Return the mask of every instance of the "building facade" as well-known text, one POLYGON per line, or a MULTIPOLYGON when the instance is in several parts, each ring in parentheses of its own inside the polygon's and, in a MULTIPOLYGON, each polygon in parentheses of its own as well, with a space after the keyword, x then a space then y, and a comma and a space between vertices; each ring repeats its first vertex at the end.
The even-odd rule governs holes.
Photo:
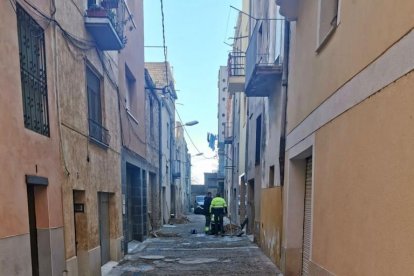
POLYGON ((175 129, 175 161, 174 159, 175 166, 173 174, 174 182, 174 189, 173 193, 172 202, 174 212, 172 212, 177 218, 182 216, 189 211, 189 205, 191 193, 191 157, 189 153, 186 141, 184 135, 184 127, 180 122, 176 122, 175 129))
POLYGON ((0 97, 0 106, 1 110, 0 123, 4 131, 0 138, 0 160, 2 175, 0 182, 0 217, 1 221, 0 234, 0 255, 1 273, 5 275, 61 275, 65 268, 65 262, 62 202, 62 181, 67 177, 62 167, 61 152, 62 148, 59 118, 60 108, 58 104, 58 84, 55 73, 57 68, 56 46, 58 43, 54 27, 47 24, 33 7, 52 18, 52 12, 43 1, 31 1, 32 6, 20 1, 11 3, 4 1, 0 3, 1 24, 0 43, 3 50, 1 54, 0 79, 2 90, 0 97))
POLYGON ((154 230, 159 229, 162 224, 161 219, 161 180, 162 169, 160 163, 162 159, 161 144, 161 132, 162 128, 161 115, 161 105, 162 105, 160 92, 156 90, 156 87, 147 69, 145 69, 145 82, 146 100, 145 98, 146 106, 146 138, 147 144, 146 159, 150 168, 154 168, 157 170, 149 170, 147 195, 148 207, 148 213, 149 229, 154 230))
MULTIPOLYGON (((56 4, 56 19, 64 30, 60 29, 57 33, 57 50, 58 64, 64 65, 57 68, 58 92, 59 98, 64 167, 67 172, 63 182, 63 203, 65 228, 66 270, 69 275, 99 275, 102 265, 112 260, 116 261, 122 259, 122 213, 121 169, 122 147, 120 113, 119 105, 123 103, 120 93, 123 89, 119 79, 119 56, 117 51, 125 47, 124 27, 134 29, 135 22, 130 20, 125 21, 127 25, 117 24, 129 17, 129 2, 119 1, 118 6, 104 7, 103 3, 92 3, 95 1, 80 1, 76 3, 59 1, 56 4)), ((131 5, 137 10, 139 6, 131 5)))
POLYGON ((221 66, 219 70, 218 77, 218 111, 217 115, 218 123, 217 146, 218 150, 218 167, 217 174, 223 184, 223 189, 224 193, 222 196, 227 199, 227 177, 226 177, 228 173, 227 168, 228 159, 226 153, 228 150, 228 146, 226 146, 226 136, 229 132, 230 127, 228 124, 228 113, 227 109, 228 105, 228 101, 227 78, 227 66, 221 66))
POLYGON ((413 247, 412 233, 414 229, 410 219, 412 207, 411 162, 413 156, 411 119, 413 115, 412 103, 413 67, 413 24, 411 17, 414 7, 411 1, 280 1, 281 11, 291 22, 287 117, 286 158, 286 173, 284 194, 283 269, 286 275, 343 275, 347 274, 362 275, 410 274, 413 270, 413 263, 403 256, 409 255, 413 247))
POLYGON ((161 221, 163 224, 168 223, 172 213, 171 196, 172 198, 171 187, 173 184, 173 168, 175 153, 174 147, 175 143, 174 139, 175 114, 175 100, 178 98, 174 86, 174 81, 169 63, 159 62, 146 62, 145 67, 148 71, 155 85, 155 90, 161 92, 161 112, 160 116, 161 124, 161 132, 160 136, 161 142, 161 161, 160 163, 162 170, 160 181, 161 185, 161 221))
POLYGON ((151 143, 147 140, 147 132, 146 117, 147 113, 145 83, 144 60, 143 9, 143 1, 132 1, 129 4, 129 9, 134 16, 134 28, 127 32, 127 43, 120 53, 118 65, 119 86, 121 131, 122 146, 121 159, 121 165, 123 217, 124 253, 128 253, 128 243, 132 241, 143 241, 148 235, 149 228, 148 207, 148 186, 153 185, 154 178, 153 174, 157 174, 157 168, 147 161, 147 143, 151 143))
POLYGON ((279 15, 278 8, 275 2, 267 1, 243 1, 243 11, 239 15, 235 31, 233 49, 229 56, 228 64, 229 70, 229 91, 234 94, 233 99, 232 118, 233 126, 231 158, 233 162, 232 177, 232 188, 231 209, 240 214, 239 221, 243 221, 247 218, 247 232, 253 234, 255 240, 265 252, 275 263, 279 264, 281 251, 282 221, 282 198, 283 160, 280 149, 284 146, 283 136, 285 105, 282 82, 284 55, 284 18, 279 15))

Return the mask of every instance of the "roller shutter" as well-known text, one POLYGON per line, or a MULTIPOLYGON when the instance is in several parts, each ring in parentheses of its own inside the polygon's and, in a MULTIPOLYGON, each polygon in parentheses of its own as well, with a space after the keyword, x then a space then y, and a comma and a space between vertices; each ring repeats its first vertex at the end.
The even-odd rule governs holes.
POLYGON ((306 161, 306 173, 305 188, 304 211, 303 236, 303 240, 302 271, 302 275, 305 276, 309 275, 310 250, 311 248, 311 228, 312 206, 312 157, 309 157, 306 161))

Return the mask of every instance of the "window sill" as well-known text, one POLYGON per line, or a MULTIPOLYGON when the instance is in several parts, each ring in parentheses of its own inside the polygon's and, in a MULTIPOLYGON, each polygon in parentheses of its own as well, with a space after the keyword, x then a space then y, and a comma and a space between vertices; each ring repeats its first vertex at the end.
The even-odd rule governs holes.
POLYGON ((101 141, 97 140, 97 139, 90 136, 89 137, 89 141, 94 144, 101 148, 106 150, 107 149, 109 148, 109 145, 104 143, 101 141))
POLYGON ((135 118, 128 108, 126 110, 128 116, 138 125, 139 125, 139 121, 135 118))
POLYGON ((331 38, 335 32, 338 26, 338 24, 334 25, 327 34, 321 41, 315 50, 318 55, 325 47, 331 39, 331 38))

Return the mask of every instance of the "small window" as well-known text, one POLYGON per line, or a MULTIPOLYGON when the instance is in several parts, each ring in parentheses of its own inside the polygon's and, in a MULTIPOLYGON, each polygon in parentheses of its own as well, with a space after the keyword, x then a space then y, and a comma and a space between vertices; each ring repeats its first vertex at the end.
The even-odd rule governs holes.
POLYGON ((23 107, 24 124, 26 128, 49 137, 49 125, 48 102, 46 66, 45 40, 44 31, 38 23, 17 3, 17 20, 20 66, 23 107))
POLYGON ((136 87, 136 80, 132 73, 128 67, 129 66, 125 65, 125 71, 126 91, 125 95, 126 99, 125 98, 126 105, 126 109, 133 114, 134 114, 135 110, 135 104, 134 104, 136 99, 135 95, 136 95, 135 91, 136 87))
POLYGON ((269 187, 274 187, 274 180, 275 166, 273 165, 274 166, 270 166, 269 171, 269 187))
POLYGON ((338 21, 338 0, 319 0, 319 13, 318 36, 318 45, 319 49, 323 45, 337 25, 338 21))
POLYGON ((261 115, 259 115, 256 120, 256 131, 255 156, 255 165, 259 165, 260 164, 261 154, 261 146, 262 124, 261 115))

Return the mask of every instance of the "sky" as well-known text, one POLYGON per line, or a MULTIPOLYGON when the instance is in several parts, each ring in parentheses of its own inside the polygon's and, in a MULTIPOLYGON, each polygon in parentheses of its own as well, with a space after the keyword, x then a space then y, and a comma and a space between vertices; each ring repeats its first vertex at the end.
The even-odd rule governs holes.
MULTIPOLYGON (((208 148, 207 135, 208 131, 217 135, 217 123, 218 75, 219 67, 227 64, 227 56, 231 48, 223 42, 231 44, 232 40, 227 38, 233 37, 238 11, 230 8, 230 4, 237 8, 241 8, 241 0, 163 0, 164 7, 165 37, 167 49, 167 59, 172 67, 178 96, 176 103, 176 108, 184 123, 195 120, 199 121, 198 125, 186 128, 195 145, 194 147, 187 135, 186 139, 189 150, 192 155, 202 152, 204 156, 192 156, 192 184, 204 184, 204 172, 216 171, 218 162, 217 153, 208 148)), ((159 0, 144 0, 144 46, 163 46, 161 5, 159 0)), ((164 62, 163 48, 145 47, 145 62, 164 62)))

